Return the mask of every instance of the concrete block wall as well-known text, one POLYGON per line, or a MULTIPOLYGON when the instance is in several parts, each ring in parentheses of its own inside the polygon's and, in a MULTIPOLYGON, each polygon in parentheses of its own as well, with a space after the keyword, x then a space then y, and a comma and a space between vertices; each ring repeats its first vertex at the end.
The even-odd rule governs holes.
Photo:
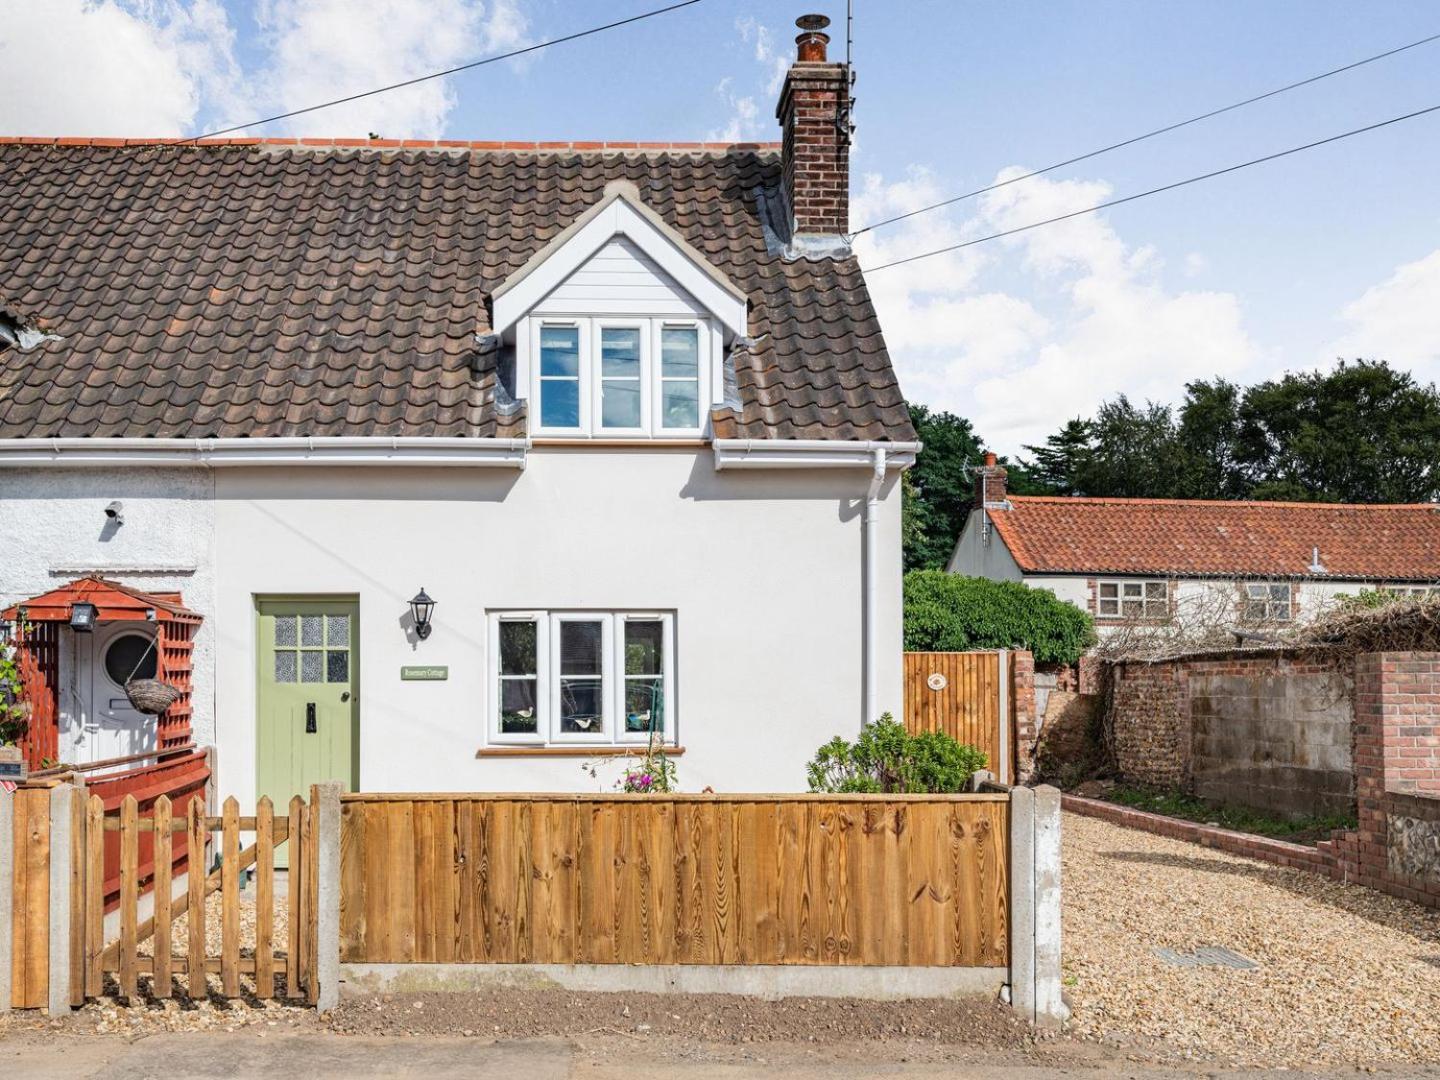
MULTIPOLYGON (((1394 652, 1358 656, 1353 668, 1353 773, 1358 825, 1310 847, 1182 821, 1090 799, 1065 796, 1064 807, 1069 811, 1239 854, 1281 866, 1307 870, 1365 886, 1440 910, 1440 729, 1440 653, 1394 652)), ((1174 674, 1152 670, 1176 665, 1147 665, 1146 677, 1134 679, 1134 686, 1171 694, 1178 681, 1174 674)), ((1321 666, 1298 666, 1299 677, 1321 673, 1321 666)))
POLYGON ((1128 781, 1183 790, 1205 797, 1291 816, 1350 813, 1355 803, 1351 748, 1353 719, 1351 676, 1347 665, 1274 653, 1198 657, 1151 663, 1132 662, 1115 666, 1111 712, 1118 769, 1128 781))

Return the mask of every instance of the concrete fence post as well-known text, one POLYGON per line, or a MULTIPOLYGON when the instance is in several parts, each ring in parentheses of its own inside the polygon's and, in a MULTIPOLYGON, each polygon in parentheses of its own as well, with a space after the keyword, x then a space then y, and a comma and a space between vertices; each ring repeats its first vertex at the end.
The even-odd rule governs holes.
POLYGON ((341 821, 340 798, 343 786, 337 780, 317 785, 316 798, 317 869, 316 974, 319 983, 316 1008, 322 1014, 336 1007, 339 1001, 340 965, 340 892, 341 860, 340 841, 341 821))
POLYGON ((1035 831, 1035 792, 1029 788, 1017 787, 1010 791, 1010 841, 1011 857, 1010 906, 1010 984, 1011 1006, 1024 1020, 1033 1021, 1035 1017, 1035 864, 1034 853, 1035 831))
POLYGON ((49 869, 49 952, 47 1013, 52 1016, 67 1015, 71 1008, 71 877, 72 873, 74 814, 74 787, 69 784, 59 784, 50 790, 49 869))
POLYGON ((0 1013, 8 1013, 12 1007, 12 993, 14 864, 14 794, 10 791, 0 787, 0 1013))
POLYGON ((1034 823, 1034 859, 1035 1023, 1048 1027, 1060 1026, 1066 1017, 1061 992, 1061 792, 1053 786, 1043 785, 1035 790, 1034 823))
POLYGON ((1011 790, 1010 813, 1011 871, 1010 916, 1010 983, 1011 1005, 1024 1019, 1043 1027, 1056 1027, 1066 1018, 1061 993, 1061 799, 1059 790, 1047 785, 1033 790, 1019 786, 1011 790))

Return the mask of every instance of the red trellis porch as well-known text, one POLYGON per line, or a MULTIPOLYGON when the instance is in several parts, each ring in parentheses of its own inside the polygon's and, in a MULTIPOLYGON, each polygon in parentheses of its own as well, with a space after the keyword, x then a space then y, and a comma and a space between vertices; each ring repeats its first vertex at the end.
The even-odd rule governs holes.
POLYGON ((194 638, 203 617, 183 607, 179 594, 147 594, 121 584, 96 577, 86 577, 13 606, 0 613, 0 619, 15 625, 19 664, 31 715, 22 746, 31 769, 39 769, 58 761, 60 740, 60 647, 62 631, 69 628, 76 604, 94 605, 96 624, 128 621, 154 624, 158 679, 177 688, 181 697, 157 718, 156 751, 187 746, 191 741, 192 657, 194 638))

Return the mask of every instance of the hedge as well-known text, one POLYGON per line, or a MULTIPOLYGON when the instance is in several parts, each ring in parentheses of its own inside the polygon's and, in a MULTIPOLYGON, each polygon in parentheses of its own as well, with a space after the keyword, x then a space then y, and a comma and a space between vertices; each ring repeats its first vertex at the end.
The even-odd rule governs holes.
POLYGON ((916 570, 904 575, 904 646, 907 651, 962 651, 1003 648, 1028 649, 1039 663, 1074 663, 1096 641, 1092 616, 1043 589, 1033 589, 1017 582, 998 582, 932 570, 916 570))

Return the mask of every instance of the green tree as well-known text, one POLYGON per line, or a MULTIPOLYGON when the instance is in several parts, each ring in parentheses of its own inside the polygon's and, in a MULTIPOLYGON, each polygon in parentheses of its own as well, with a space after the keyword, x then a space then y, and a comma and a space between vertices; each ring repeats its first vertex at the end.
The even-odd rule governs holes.
POLYGON ((939 569, 946 566, 973 502, 973 477, 970 470, 983 459, 982 446, 969 421, 948 412, 933 413, 924 405, 910 405, 912 422, 924 446, 909 474, 910 484, 903 487, 905 530, 904 562, 906 569, 926 568, 939 569))
POLYGON ((1185 399, 1179 409, 1179 419, 1175 434, 1178 472, 1174 496, 1197 499, 1242 499, 1247 497, 1252 485, 1248 463, 1242 456, 1240 414, 1243 392, 1236 384, 1218 378, 1212 382, 1200 380, 1187 385, 1185 399))
POLYGON ((1080 494, 1101 497, 1154 497, 1157 492, 1171 493, 1176 490, 1181 472, 1174 421, 1169 406, 1148 402, 1143 406, 1136 406, 1123 394, 1101 405, 1092 422, 1092 449, 1085 457, 1076 477, 1076 485, 1080 494))
POLYGON ((1038 663, 1074 663, 1095 640, 1092 616, 1044 589, 1030 588, 1018 582, 999 582, 930 570, 917 570, 904 575, 904 648, 908 651, 966 651, 978 649, 1013 648, 1030 650, 1038 663))
POLYGON ((1043 445, 1027 445, 1023 448, 1031 455, 1024 467, 1034 483, 1044 490, 1035 492, 1062 495, 1075 495, 1080 493, 1079 478, 1085 468, 1092 450, 1093 426, 1090 421, 1078 417, 1069 421, 1056 433, 1048 437, 1043 445))
POLYGON ((1384 362, 1341 362, 1330 372, 1292 373, 1248 388, 1239 412, 1241 459, 1255 480, 1249 494, 1252 498, 1352 502, 1418 502, 1434 500, 1440 493, 1440 397, 1433 384, 1421 385, 1409 373, 1397 371, 1384 362))

